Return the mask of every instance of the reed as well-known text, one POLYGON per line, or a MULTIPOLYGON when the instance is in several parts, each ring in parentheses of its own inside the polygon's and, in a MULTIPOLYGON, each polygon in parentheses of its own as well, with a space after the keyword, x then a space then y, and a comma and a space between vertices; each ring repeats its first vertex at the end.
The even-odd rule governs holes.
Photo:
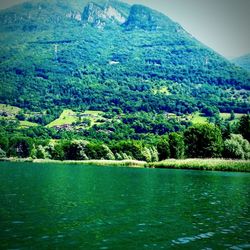
POLYGON ((84 161, 67 160, 63 161, 46 159, 37 159, 25 158, 27 159, 19 158, 3 158, 5 159, 0 159, 0 161, 22 162, 43 163, 54 163, 58 164, 79 165, 85 165, 108 166, 126 167, 149 168, 157 168, 180 169, 200 170, 219 171, 245 172, 250 172, 250 161, 244 160, 215 159, 207 158, 209 159, 197 159, 199 158, 191 159, 181 159, 183 160, 170 159, 159 162, 147 163, 145 161, 129 160, 82 160, 84 161))
POLYGON ((244 160, 240 160, 218 159, 185 159, 181 160, 169 159, 170 160, 166 160, 159 162, 150 163, 146 164, 146 167, 151 168, 160 168, 181 169, 186 169, 201 170, 222 171, 246 172, 250 172, 250 161, 244 160))
POLYGON ((107 166, 122 166, 139 167, 143 168, 146 164, 147 163, 143 161, 131 160, 120 160, 122 161, 114 160, 82 160, 84 161, 78 160, 80 161, 70 160, 60 161, 56 160, 38 159, 36 159, 31 162, 36 163, 51 163, 70 164, 75 164, 80 165, 78 164, 84 165, 88 165, 107 166))

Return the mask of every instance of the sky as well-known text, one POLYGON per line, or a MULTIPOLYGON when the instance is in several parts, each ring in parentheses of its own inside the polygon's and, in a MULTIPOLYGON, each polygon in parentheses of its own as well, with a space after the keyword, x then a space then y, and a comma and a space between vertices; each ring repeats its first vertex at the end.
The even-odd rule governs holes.
MULTIPOLYGON (((125 2, 132 4, 142 4, 162 12, 167 15, 172 19, 180 24, 191 34, 199 40, 222 55, 230 59, 239 56, 250 53, 250 0, 122 0, 125 2)), ((26 0, 0 0, 0 8, 3 9, 26 0)))

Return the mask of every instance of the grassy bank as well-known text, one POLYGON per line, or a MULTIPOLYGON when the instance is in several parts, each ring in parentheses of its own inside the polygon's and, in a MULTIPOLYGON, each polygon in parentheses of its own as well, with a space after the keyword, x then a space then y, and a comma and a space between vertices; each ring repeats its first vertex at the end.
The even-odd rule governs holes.
POLYGON ((5 159, 0 159, 0 161, 19 162, 47 163, 66 164, 90 165, 105 166, 125 166, 129 167, 150 168, 157 168, 180 169, 201 170, 218 171, 222 171, 245 172, 250 172, 250 161, 240 160, 213 159, 185 159, 181 160, 169 159, 164 161, 151 163, 147 163, 143 161, 131 160, 120 160, 122 161, 114 160, 86 160, 82 161, 68 160, 62 161, 46 159, 16 158, 3 158, 5 159))
POLYGON ((114 160, 82 160, 84 161, 67 160, 63 161, 51 160, 36 159, 31 162, 38 163, 50 163, 69 164, 75 164, 80 165, 78 164, 87 165, 108 166, 120 166, 137 167, 141 167, 143 168, 146 164, 147 163, 143 161, 131 160, 120 160, 122 161, 114 160))
POLYGON ((47 163, 66 164, 90 165, 107 166, 120 166, 137 167, 141 167, 141 168, 145 167, 146 163, 147 162, 142 161, 132 160, 120 160, 122 161, 114 160, 82 160, 84 161, 78 160, 80 161, 72 160, 67 160, 63 161, 46 159, 41 159, 23 158, 2 158, 0 161, 17 162, 23 162, 42 163, 47 163))
POLYGON ((222 171, 246 172, 250 172, 250 161, 241 160, 237 160, 215 159, 186 159, 180 160, 170 159, 164 161, 146 164, 146 167, 153 168, 159 168, 180 169, 184 169, 201 170, 222 171))

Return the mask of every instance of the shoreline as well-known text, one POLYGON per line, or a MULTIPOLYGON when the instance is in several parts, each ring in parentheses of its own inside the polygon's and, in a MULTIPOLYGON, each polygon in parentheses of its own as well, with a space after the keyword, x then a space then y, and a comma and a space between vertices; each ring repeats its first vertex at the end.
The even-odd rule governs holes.
POLYGON ((121 161, 115 160, 65 160, 61 161, 61 160, 41 159, 21 158, 2 158, 0 161, 5 162, 18 162, 37 163, 54 163, 58 164, 83 165, 88 165, 107 166, 114 166, 129 167, 140 168, 144 168, 147 163, 148 162, 143 161, 131 160, 119 160, 121 161))
POLYGON ((174 169, 196 170, 205 171, 216 171, 239 172, 250 172, 250 160, 242 160, 220 159, 221 158, 215 159, 211 158, 207 159, 197 159, 199 158, 191 159, 184 159, 178 160, 174 159, 170 159, 159 162, 148 163, 144 161, 130 160, 120 160, 122 161, 116 160, 66 160, 62 161, 58 160, 42 159, 20 158, 2 158, 0 161, 3 162, 15 162, 42 163, 46 164, 47 163, 65 164, 76 165, 85 165, 108 166, 114 166, 140 168, 151 168, 174 169))
POLYGON ((180 160, 172 159, 161 161, 162 162, 149 163, 146 165, 150 168, 182 169, 189 170, 194 170, 213 171, 217 171, 238 172, 250 172, 250 161, 248 160, 238 160, 226 159, 216 158, 200 159, 197 158, 193 159, 184 159, 180 160))

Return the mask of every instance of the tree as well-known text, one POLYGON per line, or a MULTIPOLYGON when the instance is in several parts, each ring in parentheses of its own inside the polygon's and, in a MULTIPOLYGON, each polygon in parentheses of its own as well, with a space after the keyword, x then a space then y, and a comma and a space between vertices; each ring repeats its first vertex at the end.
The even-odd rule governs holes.
POLYGON ((250 115, 248 114, 249 115, 245 115, 240 118, 239 124, 239 128, 238 130, 241 135, 242 133, 242 136, 250 142, 250 115))
POLYGON ((6 156, 6 152, 0 148, 0 158, 5 158, 6 156))
POLYGON ((9 146, 9 140, 6 134, 5 133, 1 133, 0 136, 0 148, 5 151, 7 151, 9 146))
POLYGON ((88 160, 88 158, 86 154, 86 150, 88 143, 87 141, 81 140, 74 140, 70 142, 66 142, 63 147, 65 154, 65 158, 68 160, 88 160))
POLYGON ((213 117, 217 115, 219 113, 218 108, 217 108, 213 106, 206 106, 202 109, 202 113, 204 113, 204 115, 209 117, 213 117))
POLYGON ((33 155, 37 157, 35 158, 42 159, 50 159, 51 157, 51 156, 48 151, 46 145, 44 148, 42 145, 38 145, 37 149, 36 147, 35 149, 36 155, 33 155))
POLYGON ((10 156, 18 156, 16 157, 24 158, 29 157, 32 149, 33 148, 32 139, 27 137, 12 137, 10 141, 10 147, 9 152, 10 156))
POLYGON ((25 115, 23 110, 21 110, 21 112, 20 110, 16 116, 17 119, 21 121, 24 121, 25 119, 25 115))
POLYGON ((150 162, 152 161, 151 152, 149 148, 148 147, 144 147, 142 151, 142 153, 144 157, 145 161, 150 162))
POLYGON ((225 142, 225 146, 223 155, 227 158, 240 159, 246 159, 246 160, 250 159, 250 143, 245 139, 244 139, 242 135, 236 134, 231 134, 230 139, 227 139, 225 142))
POLYGON ((230 115, 230 116, 229 120, 232 121, 235 119, 235 114, 233 110, 231 110, 230 115))
POLYGON ((156 162, 159 161, 159 155, 157 150, 155 146, 153 146, 149 148, 151 153, 151 160, 152 162, 156 162))
POLYGON ((107 160, 115 160, 115 157, 113 153, 107 145, 101 145, 100 150, 102 152, 100 152, 102 156, 100 157, 107 160))
POLYGON ((86 118, 83 118, 80 123, 81 123, 87 127, 91 126, 91 120, 86 118))
POLYGON ((157 144, 157 150, 159 154, 159 158, 160 162, 162 160, 168 159, 170 157, 170 153, 169 140, 168 136, 164 135, 166 136, 163 136, 157 144))
POLYGON ((184 133, 184 138, 187 149, 186 147, 187 156, 192 158, 219 157, 220 157, 223 149, 223 143, 221 131, 219 128, 212 124, 199 124, 188 128, 184 133))
POLYGON ((145 156, 143 154, 143 147, 141 142, 140 141, 136 141, 131 140, 127 141, 121 141, 114 145, 113 144, 112 151, 115 153, 119 153, 122 158, 125 158, 122 156, 126 156, 126 157, 131 159, 132 158, 138 160, 145 160, 145 156))
POLYGON ((65 158, 65 153, 63 148, 63 144, 62 142, 59 142, 55 143, 49 143, 47 147, 46 148, 46 149, 48 152, 52 159, 59 160, 64 160, 65 158))
POLYGON ((183 135, 179 133, 171 133, 169 136, 170 155, 171 158, 180 159, 184 158, 185 150, 185 145, 183 135))

